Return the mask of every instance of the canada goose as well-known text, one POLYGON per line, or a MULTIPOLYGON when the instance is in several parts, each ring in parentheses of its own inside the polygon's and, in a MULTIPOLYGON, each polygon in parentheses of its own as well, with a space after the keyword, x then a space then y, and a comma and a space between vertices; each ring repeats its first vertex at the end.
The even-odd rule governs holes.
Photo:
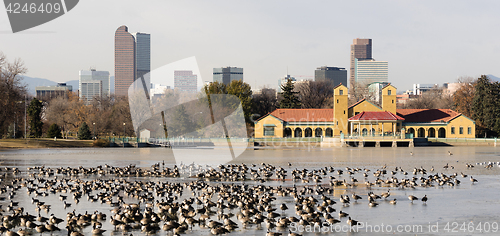
POLYGON ((425 204, 427 201, 428 200, 427 195, 423 195, 425 196, 421 198, 421 201, 425 204))
POLYGON ((474 184, 476 182, 478 182, 477 179, 476 179, 471 176, 470 177, 470 181, 474 184))
POLYGON ((355 226, 358 225, 358 221, 353 219, 350 218, 352 217, 349 217, 347 223, 347 224, 351 226, 355 226))
POLYGON ((96 227, 96 225, 94 222, 92 233, 94 235, 101 235, 107 230, 103 230, 100 228, 96 227))
POLYGON ((390 195, 390 188, 386 193, 382 193, 381 196, 385 198, 383 199, 387 199, 390 195))
POLYGON ((370 201, 368 205, 370 206, 368 207, 375 207, 379 205, 379 204, 374 201, 370 201))
POLYGON ((279 236, 283 234, 278 232, 273 232, 269 231, 269 228, 266 234, 266 236, 279 236))
POLYGON ((395 199, 394 199, 390 201, 390 204, 394 204, 393 205, 397 204, 397 200, 395 199))
POLYGON ((410 152, 410 155, 413 156, 414 155, 413 152, 410 152))
POLYGON ((339 211, 339 217, 341 218, 349 216, 349 214, 345 212, 341 211, 339 211))
POLYGON ((410 200, 411 200, 412 204, 414 200, 418 200, 418 198, 412 195, 409 195, 408 198, 410 200))
POLYGON ((442 167, 445 169, 449 168, 448 162, 445 166, 442 167))
POLYGON ((454 154, 450 152, 452 151, 448 151, 448 155, 450 155, 450 156, 454 154))

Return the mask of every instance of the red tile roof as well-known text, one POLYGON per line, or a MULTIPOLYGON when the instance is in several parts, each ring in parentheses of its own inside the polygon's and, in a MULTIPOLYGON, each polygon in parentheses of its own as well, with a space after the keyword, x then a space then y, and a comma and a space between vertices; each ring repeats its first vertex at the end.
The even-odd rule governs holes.
POLYGON ((279 119, 288 122, 313 122, 311 121, 318 122, 333 122, 333 115, 334 109, 277 109, 269 114, 279 119))
POLYGON ((397 109, 397 115, 404 117, 406 122, 448 122, 460 115, 462 114, 449 109, 397 109))
POLYGON ((368 120, 374 120, 387 121, 394 120, 392 121, 399 120, 404 121, 405 119, 399 116, 387 111, 364 111, 348 119, 349 121, 368 120))

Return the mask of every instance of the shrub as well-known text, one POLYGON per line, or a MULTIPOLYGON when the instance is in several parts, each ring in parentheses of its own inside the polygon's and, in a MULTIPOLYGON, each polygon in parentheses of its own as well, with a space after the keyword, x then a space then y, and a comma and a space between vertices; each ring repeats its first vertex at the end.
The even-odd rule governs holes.
POLYGON ((110 142, 106 139, 98 139, 94 141, 93 144, 94 147, 108 147, 110 146, 110 142))
POLYGON ((61 130, 58 125, 54 123, 49 128, 47 132, 47 137, 50 138, 54 138, 54 137, 58 138, 62 138, 62 135, 61 130))

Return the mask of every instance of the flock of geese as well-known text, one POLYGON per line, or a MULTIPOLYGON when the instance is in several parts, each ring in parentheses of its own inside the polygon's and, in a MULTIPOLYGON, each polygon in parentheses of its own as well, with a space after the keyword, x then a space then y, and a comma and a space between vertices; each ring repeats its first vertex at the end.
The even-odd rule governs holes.
MULTIPOLYGON (((167 167, 163 161, 148 168, 138 168, 133 165, 115 167, 107 165, 88 168, 80 167, 64 167, 54 168, 42 166, 28 167, 26 171, 15 168, 2 167, 0 178, 0 211, 2 218, 0 232, 8 236, 38 234, 54 234, 76 236, 88 234, 101 235, 107 231, 120 231, 127 235, 140 234, 155 234, 163 231, 168 235, 179 235, 194 229, 210 231, 214 235, 226 234, 239 229, 261 229, 264 225, 269 236, 286 234, 295 236, 301 235, 287 228, 292 224, 315 226, 339 224, 358 225, 357 221, 341 209, 354 203, 365 202, 368 208, 377 207, 382 204, 395 204, 403 199, 394 196, 394 191, 418 188, 454 186, 460 184, 459 178, 466 178, 466 174, 454 174, 436 173, 433 169, 429 172, 422 167, 411 170, 412 175, 398 166, 391 170, 386 165, 373 171, 367 168, 336 168, 332 166, 308 170, 293 168, 291 163, 285 168, 264 163, 259 165, 229 164, 212 167, 192 164, 167 167), (77 211, 82 200, 86 200, 91 204, 106 204, 110 212, 90 211, 77 211), (21 197, 24 191, 32 205, 13 201, 21 197), (68 209, 66 216, 57 216, 53 213, 55 208, 57 213, 68 209), (266 182, 291 182, 287 187, 266 182), (102 225, 109 222, 110 226, 105 230, 102 225), (368 193, 358 196, 355 191, 368 193)), ((425 205, 428 200, 427 195, 420 197, 408 195, 411 204, 419 200, 425 205)), ((470 176, 472 183, 478 182, 470 176)))

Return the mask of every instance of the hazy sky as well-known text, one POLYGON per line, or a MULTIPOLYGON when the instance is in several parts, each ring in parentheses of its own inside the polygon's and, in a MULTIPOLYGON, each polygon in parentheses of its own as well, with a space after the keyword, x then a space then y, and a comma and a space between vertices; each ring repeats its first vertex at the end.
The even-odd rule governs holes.
POLYGON ((0 12, 0 50, 10 59, 19 58, 23 59, 29 71, 26 75, 61 82, 78 79, 78 71, 92 67, 114 73, 114 32, 120 25, 127 25, 130 32, 143 32, 151 34, 152 69, 192 56, 196 57, 203 79, 212 81, 212 67, 238 66, 244 68, 244 80, 256 89, 266 86, 277 87, 277 80, 286 74, 287 69, 292 76, 313 76, 315 68, 323 65, 349 68, 350 45, 354 38, 373 38, 373 58, 389 62, 389 79, 400 91, 410 89, 413 83, 435 83, 454 82, 458 77, 465 76, 477 77, 482 74, 500 75, 500 30, 500 1, 464 1, 460 0, 440 1, 261 1, 208 1, 120 0, 113 1, 81 0, 75 8, 64 15, 50 22, 23 32, 13 34, 5 11, 0 12))

